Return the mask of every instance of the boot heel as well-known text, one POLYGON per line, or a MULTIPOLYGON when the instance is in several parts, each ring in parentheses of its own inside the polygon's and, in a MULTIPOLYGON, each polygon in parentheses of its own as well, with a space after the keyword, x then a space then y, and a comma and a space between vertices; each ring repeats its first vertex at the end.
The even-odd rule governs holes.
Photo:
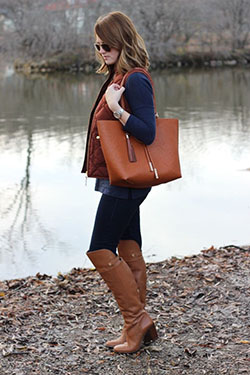
POLYGON ((155 341, 158 337, 158 336, 154 323, 149 327, 149 328, 146 333, 144 337, 144 344, 147 345, 151 343, 149 342, 155 341))

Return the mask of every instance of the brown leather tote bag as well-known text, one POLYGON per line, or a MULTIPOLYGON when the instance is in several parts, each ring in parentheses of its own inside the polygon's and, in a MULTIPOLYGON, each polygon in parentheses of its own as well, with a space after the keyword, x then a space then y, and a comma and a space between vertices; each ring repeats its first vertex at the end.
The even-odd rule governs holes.
POLYGON ((156 135, 153 143, 147 146, 135 138, 124 131, 121 123, 117 120, 99 120, 97 124, 101 145, 108 171, 110 184, 123 187, 142 188, 149 187, 172 181, 181 177, 181 173, 178 149, 178 119, 172 119, 156 118, 156 135))

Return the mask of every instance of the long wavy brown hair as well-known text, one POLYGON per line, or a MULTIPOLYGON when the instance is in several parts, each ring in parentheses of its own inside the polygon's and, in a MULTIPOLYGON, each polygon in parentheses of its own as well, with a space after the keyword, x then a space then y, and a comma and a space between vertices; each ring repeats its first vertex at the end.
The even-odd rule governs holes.
MULTIPOLYGON (((106 15, 99 17, 94 27, 94 32, 103 42, 111 47, 116 48, 120 53, 115 68, 117 73, 125 74, 127 72, 136 67, 140 67, 148 69, 149 65, 149 59, 143 38, 138 33, 131 19, 122 12, 111 12, 106 15)), ((100 67, 98 68, 97 73, 104 74, 108 74, 114 67, 107 65, 102 57, 100 53, 96 52, 97 59, 100 63, 100 67)))

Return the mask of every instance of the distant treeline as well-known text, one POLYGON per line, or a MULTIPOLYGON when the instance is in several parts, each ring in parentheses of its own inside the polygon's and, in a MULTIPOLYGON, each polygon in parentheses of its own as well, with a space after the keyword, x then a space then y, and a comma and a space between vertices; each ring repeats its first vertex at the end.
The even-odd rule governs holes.
POLYGON ((18 57, 25 61, 39 62, 53 60, 55 64, 58 56, 58 64, 68 64, 85 67, 90 70, 95 59, 93 47, 93 26, 98 16, 107 12, 117 10, 123 11, 132 18, 139 32, 145 40, 150 56, 152 65, 158 66, 172 63, 184 65, 193 61, 241 59, 244 63, 249 63, 250 44, 250 0, 136 0, 118 0, 112 1, 104 0, 0 0, 0 31, 1 51, 10 54, 14 58, 18 57))

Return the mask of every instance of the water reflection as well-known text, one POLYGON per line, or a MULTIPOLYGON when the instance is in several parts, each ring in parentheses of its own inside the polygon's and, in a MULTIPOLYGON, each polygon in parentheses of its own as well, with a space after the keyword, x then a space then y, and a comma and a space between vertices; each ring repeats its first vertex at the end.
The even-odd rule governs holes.
POLYGON ((9 229, 8 242, 11 243, 12 241, 12 235, 18 222, 19 218, 21 222, 21 233, 25 244, 24 233, 26 228, 28 224, 28 219, 32 214, 31 200, 30 179, 30 169, 32 149, 32 133, 29 129, 28 135, 27 133, 28 139, 27 158, 26 162, 25 173, 24 177, 21 180, 20 186, 17 191, 16 195, 14 196, 13 200, 7 208, 7 212, 11 214, 13 222, 9 229), (22 218, 20 217, 22 214, 22 218))
MULTIPOLYGON (((0 162, 1 166, 0 185, 1 190, 0 201, 1 224, 0 243, 0 279, 23 276, 42 272, 54 274, 59 271, 67 271, 74 267, 90 265, 83 253, 87 249, 99 194, 93 191, 94 181, 89 179, 87 187, 80 171, 84 149, 84 142, 88 117, 94 98, 99 90, 101 78, 66 75, 26 78, 22 76, 9 74, 0 79, 0 162)), ((160 116, 180 118, 180 144, 183 179, 154 189, 142 207, 142 224, 144 235, 144 251, 147 260, 154 261, 173 255, 183 255, 197 252, 210 245, 222 246, 231 243, 242 245, 249 243, 247 223, 250 217, 250 201, 249 197, 250 165, 249 137, 250 133, 249 108, 249 97, 250 71, 229 68, 228 70, 167 72, 153 74, 157 93, 157 105, 160 116)))

